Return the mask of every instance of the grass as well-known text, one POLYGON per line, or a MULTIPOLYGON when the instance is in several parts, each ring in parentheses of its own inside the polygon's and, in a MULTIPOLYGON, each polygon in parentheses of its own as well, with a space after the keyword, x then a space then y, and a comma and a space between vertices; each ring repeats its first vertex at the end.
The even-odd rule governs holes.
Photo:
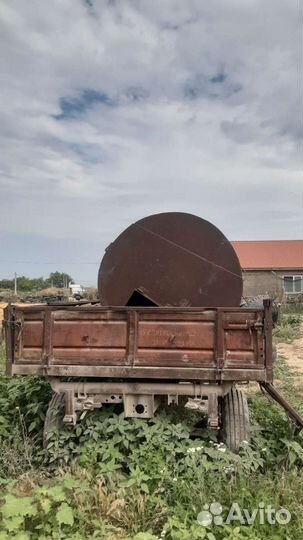
MULTIPOLYGON (((249 395, 250 412, 255 429, 251 445, 243 444, 239 455, 232 454, 222 445, 217 444, 213 435, 206 431, 202 439, 193 440, 190 435, 196 416, 178 408, 164 410, 152 421, 126 420, 113 409, 89 414, 76 429, 51 434, 46 452, 42 447, 41 434, 45 412, 50 393, 46 381, 38 378, 8 378, 0 374, 0 540, 100 539, 105 540, 239 540, 303 540, 303 438, 292 434, 283 411, 259 392, 249 395), (271 505, 276 511, 286 507, 292 516, 289 525, 260 523, 260 513, 253 524, 249 525, 235 521, 230 524, 201 526, 196 518, 207 504, 221 503, 225 519, 232 503, 238 503, 241 508, 260 510, 260 504, 271 505)), ((303 413, 301 388, 297 384, 296 375, 280 357, 275 366, 276 376, 283 392, 293 405, 303 413)), ((289 321, 280 323, 276 331, 276 340, 291 336, 289 326, 297 337, 299 322, 289 321)), ((0 349, 2 364, 4 351, 0 349)))
POLYGON ((5 361, 5 351, 4 344, 0 342, 0 374, 3 373, 4 373, 5 361))
POLYGON ((303 313, 283 313, 279 318, 278 323, 273 331, 273 338, 276 343, 282 342, 285 343, 291 343, 296 338, 300 337, 300 328, 303 323, 303 313))

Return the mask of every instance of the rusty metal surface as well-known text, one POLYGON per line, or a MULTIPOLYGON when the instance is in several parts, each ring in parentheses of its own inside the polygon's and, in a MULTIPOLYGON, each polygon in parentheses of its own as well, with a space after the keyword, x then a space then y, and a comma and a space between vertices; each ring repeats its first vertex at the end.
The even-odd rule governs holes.
POLYGON ((128 227, 107 249, 100 266, 98 281, 99 296, 102 304, 118 306, 129 305, 140 305, 140 292, 145 298, 146 305, 152 303, 162 306, 209 306, 214 307, 239 306, 242 293, 242 277, 241 268, 235 251, 224 235, 211 223, 191 214, 171 212, 149 216, 128 227))
POLYGON ((264 319, 264 310, 227 308, 208 309, 194 308, 108 308, 98 307, 55 309, 45 306, 35 307, 11 308, 10 316, 18 326, 7 327, 7 338, 14 341, 13 352, 8 353, 8 363, 11 367, 11 373, 79 376, 165 378, 209 380, 267 380, 264 319))
MULTIPOLYGON (((49 366, 46 373, 41 364, 14 364, 9 375, 33 375, 53 377, 83 377, 104 378, 133 379, 152 380, 201 381, 208 382, 217 380, 216 369, 206 368, 201 367, 195 368, 170 368, 132 367, 118 366, 114 365, 110 366, 76 365, 53 365, 49 366)), ((221 381, 231 382, 252 381, 266 381, 266 369, 230 369, 226 368, 222 373, 221 381)))
POLYGON ((54 392, 61 393, 68 389, 77 394, 99 394, 104 395, 121 394, 142 394, 147 395, 151 394, 160 395, 180 395, 202 397, 202 396, 217 395, 223 396, 229 392, 232 386, 231 383, 223 383, 222 385, 212 384, 206 386, 199 383, 169 383, 165 382, 159 383, 151 381, 152 382, 81 382, 83 381, 72 382, 61 381, 57 379, 50 379, 50 383, 54 392))
POLYGON ((108 382, 100 381, 88 382, 78 381, 74 382, 68 381, 61 381, 55 378, 50 378, 50 383, 54 392, 65 394, 65 414, 62 422, 74 426, 84 413, 100 408, 105 404, 123 404, 125 417, 150 418, 154 416, 155 411, 161 403, 160 396, 164 397, 167 404, 178 403, 179 396, 191 396, 195 399, 188 400, 186 406, 192 410, 199 410, 208 416, 208 426, 214 429, 218 429, 219 422, 218 407, 218 397, 225 396, 231 389, 234 383, 210 384, 205 385, 201 381, 194 383, 175 383, 148 381, 150 382, 108 382))
POLYGON ((265 330, 265 352, 267 376, 267 382, 273 382, 273 356, 272 333, 273 326, 272 309, 272 301, 266 298, 263 302, 265 310, 264 324, 265 330))

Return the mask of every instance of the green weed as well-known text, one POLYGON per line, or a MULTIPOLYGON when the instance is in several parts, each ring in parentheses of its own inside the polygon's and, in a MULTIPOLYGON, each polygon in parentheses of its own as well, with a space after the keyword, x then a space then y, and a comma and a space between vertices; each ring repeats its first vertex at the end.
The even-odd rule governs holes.
POLYGON ((276 343, 282 342, 289 343, 300 336, 300 328, 303 322, 303 314, 299 313, 284 313, 280 315, 277 324, 273 331, 273 338, 276 343))
MULTIPOLYGON (((0 376, 3 372, 4 374, 5 364, 5 351, 4 344, 5 343, 1 342, 1 336, 0 338, 0 376)), ((1 329, 0 327, 0 331, 1 333, 1 329)))

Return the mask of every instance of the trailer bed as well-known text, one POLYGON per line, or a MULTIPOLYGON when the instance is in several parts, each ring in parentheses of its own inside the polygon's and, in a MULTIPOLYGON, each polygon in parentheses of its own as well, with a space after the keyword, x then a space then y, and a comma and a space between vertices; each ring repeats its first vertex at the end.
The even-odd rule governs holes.
POLYGON ((11 306, 6 307, 4 324, 6 329, 7 365, 7 375, 44 375, 50 377, 85 377, 131 379, 155 379, 199 381, 272 381, 272 347, 271 340, 272 328, 271 305, 263 309, 245 308, 191 308, 157 307, 137 308, 129 307, 71 306, 11 306))

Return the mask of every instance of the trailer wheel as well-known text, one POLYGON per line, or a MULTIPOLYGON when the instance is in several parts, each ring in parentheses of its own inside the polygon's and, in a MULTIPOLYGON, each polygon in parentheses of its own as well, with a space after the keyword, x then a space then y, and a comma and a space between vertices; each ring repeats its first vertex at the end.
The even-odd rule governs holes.
POLYGON ((47 446, 47 437, 49 432, 57 430, 58 431, 63 428, 64 405, 65 403, 65 393, 54 393, 49 403, 46 415, 44 424, 43 437, 43 445, 45 449, 47 446))
POLYGON ((238 452, 241 444, 244 441, 250 441, 250 425, 248 405, 246 397, 242 391, 236 388, 232 388, 229 393, 224 396, 222 406, 222 438, 228 448, 234 452, 238 452))

